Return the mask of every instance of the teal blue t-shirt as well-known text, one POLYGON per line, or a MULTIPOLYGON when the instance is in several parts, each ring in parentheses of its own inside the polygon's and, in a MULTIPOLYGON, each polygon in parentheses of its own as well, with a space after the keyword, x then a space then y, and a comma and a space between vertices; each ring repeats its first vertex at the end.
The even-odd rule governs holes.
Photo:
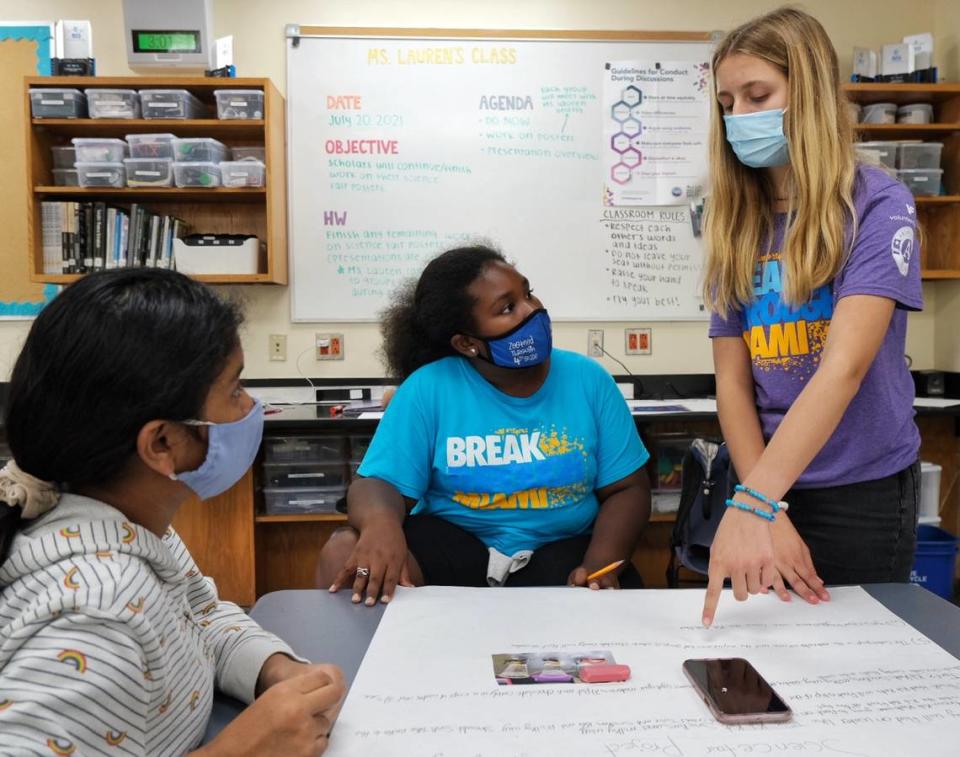
POLYGON ((358 471, 361 476, 382 479, 418 503, 413 512, 439 516, 471 532, 488 546, 508 556, 522 550, 534 550, 544 544, 590 532, 599 509, 595 490, 618 481, 641 468, 650 456, 641 442, 625 400, 610 375, 592 359, 570 352, 554 349, 547 379, 535 394, 524 399, 506 395, 481 377, 464 358, 448 357, 420 368, 405 380, 388 407, 358 471))

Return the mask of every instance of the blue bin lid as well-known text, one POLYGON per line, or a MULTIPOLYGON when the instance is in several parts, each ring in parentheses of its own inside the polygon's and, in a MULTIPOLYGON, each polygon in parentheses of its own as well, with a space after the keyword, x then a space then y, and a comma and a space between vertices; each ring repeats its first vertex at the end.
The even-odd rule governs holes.
POLYGON ((917 558, 940 556, 946 556, 952 559, 958 550, 958 538, 943 529, 934 526, 922 525, 918 527, 918 535, 916 551, 917 558))
POLYGON ((927 525, 919 525, 917 533, 918 544, 924 542, 948 542, 956 544, 958 538, 944 529, 935 526, 927 525))

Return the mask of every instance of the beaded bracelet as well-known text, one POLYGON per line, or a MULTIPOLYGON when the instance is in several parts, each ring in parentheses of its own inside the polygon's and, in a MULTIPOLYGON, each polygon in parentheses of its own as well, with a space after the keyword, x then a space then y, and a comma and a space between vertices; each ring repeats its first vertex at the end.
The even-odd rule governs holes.
POLYGON ((751 513, 772 523, 775 519, 775 513, 768 512, 760 509, 732 499, 727 499, 725 503, 727 507, 734 507, 743 511, 751 513))
POLYGON ((781 508, 780 503, 753 489, 740 484, 738 484, 734 487, 736 492, 744 493, 765 504, 771 507, 774 513, 778 513, 781 508))

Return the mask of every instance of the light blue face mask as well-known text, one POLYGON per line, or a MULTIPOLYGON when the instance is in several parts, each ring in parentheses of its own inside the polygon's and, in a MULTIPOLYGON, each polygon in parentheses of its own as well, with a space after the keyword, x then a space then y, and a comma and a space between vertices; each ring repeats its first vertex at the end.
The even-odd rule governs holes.
POLYGON ((783 131, 783 121, 785 110, 781 108, 737 115, 724 115, 726 138, 740 161, 747 166, 755 168, 773 167, 786 165, 789 161, 788 141, 783 131))
POLYGON ((258 400, 249 413, 243 419, 230 423, 214 423, 207 421, 188 420, 181 422, 187 425, 208 427, 208 447, 204 463, 197 470, 176 474, 171 477, 186 484, 203 501, 225 492, 241 479, 253 463, 261 443, 264 423, 264 407, 258 400))

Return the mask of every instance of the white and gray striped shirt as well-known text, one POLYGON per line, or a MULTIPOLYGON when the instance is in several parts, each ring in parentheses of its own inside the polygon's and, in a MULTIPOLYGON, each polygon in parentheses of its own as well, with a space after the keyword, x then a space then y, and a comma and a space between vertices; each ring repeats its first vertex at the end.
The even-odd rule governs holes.
POLYGON ((243 701, 251 703, 260 667, 272 653, 293 654, 287 645, 262 629, 234 604, 219 600, 212 580, 202 575, 182 541, 171 528, 162 539, 127 520, 120 511, 93 499, 65 493, 57 507, 17 534, 7 560, 0 567, 0 755, 180 755, 199 744, 211 711, 215 687, 243 701))

